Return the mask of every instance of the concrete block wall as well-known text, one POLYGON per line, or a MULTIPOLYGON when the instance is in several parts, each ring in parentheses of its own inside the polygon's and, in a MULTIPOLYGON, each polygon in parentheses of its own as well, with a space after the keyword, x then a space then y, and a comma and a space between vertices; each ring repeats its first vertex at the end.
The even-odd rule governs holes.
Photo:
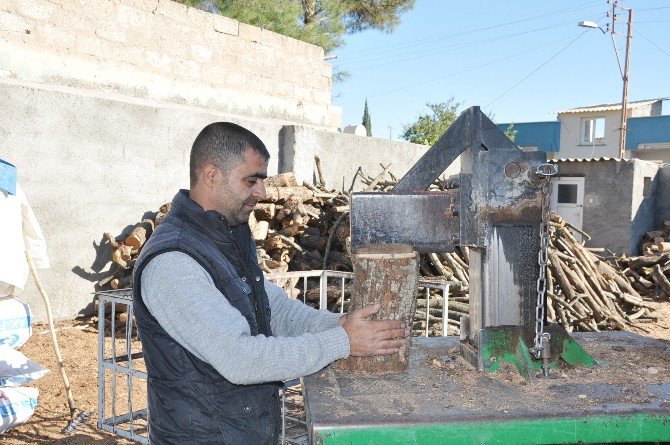
POLYGON ((657 179, 658 177, 658 192, 656 202, 656 220, 655 224, 656 228, 662 227, 665 220, 670 220, 670 165, 668 163, 659 169, 657 179))
POLYGON ((560 176, 584 176, 583 230, 593 238, 586 244, 591 247, 605 247, 618 254, 639 255, 639 243, 644 232, 654 229, 656 217, 656 205, 659 192, 657 174, 658 164, 637 160, 622 161, 611 158, 611 160, 575 161, 558 161, 560 176), (645 176, 652 178, 649 196, 645 197, 643 192, 645 176))
POLYGON ((322 48, 168 0, 1 0, 0 5, 0 75, 36 82, 109 89, 135 96, 215 108, 235 114, 283 119, 298 123, 335 128, 340 124, 340 108, 330 105, 332 80, 331 65, 324 61, 322 48))
MULTIPOLYGON (((294 171, 299 181, 305 180, 311 182, 315 181, 316 175, 314 155, 319 157, 327 187, 346 191, 350 188, 357 170, 360 166, 364 173, 374 177, 383 171, 380 162, 386 166, 391 165, 390 171, 399 178, 409 170, 427 150, 427 146, 392 140, 323 131, 318 129, 296 126, 286 126, 282 131, 283 149, 279 163, 279 171, 294 171)), ((447 176, 457 175, 460 171, 460 157, 443 173, 447 176)), ((357 178, 352 191, 359 191, 367 187, 357 178)))
POLYGON ((631 254, 637 255, 640 254, 639 247, 645 233, 657 229, 656 220, 657 204, 659 201, 659 179, 658 175, 659 167, 657 163, 638 160, 633 160, 634 172, 632 185, 631 218, 632 223, 631 232, 631 254))

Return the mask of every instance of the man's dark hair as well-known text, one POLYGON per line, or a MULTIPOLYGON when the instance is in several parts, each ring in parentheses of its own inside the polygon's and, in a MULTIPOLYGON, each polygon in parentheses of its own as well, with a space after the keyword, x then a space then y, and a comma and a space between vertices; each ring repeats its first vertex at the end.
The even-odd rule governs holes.
POLYGON ((222 170, 227 171, 243 160, 244 152, 248 149, 253 150, 265 160, 270 159, 270 154, 261 140, 250 131, 238 125, 227 122, 219 122, 210 124, 203 129, 196 138, 193 144, 190 156, 190 183, 193 187, 197 181, 197 170, 209 163, 214 164, 222 170))

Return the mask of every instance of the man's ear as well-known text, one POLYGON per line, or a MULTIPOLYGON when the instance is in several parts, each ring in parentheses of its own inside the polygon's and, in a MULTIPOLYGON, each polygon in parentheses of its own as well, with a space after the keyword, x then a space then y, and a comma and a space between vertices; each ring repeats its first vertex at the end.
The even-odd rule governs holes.
POLYGON ((202 181, 204 186, 208 188, 214 188, 218 184, 220 175, 221 174, 220 169, 213 164, 205 164, 200 171, 200 178, 202 181))

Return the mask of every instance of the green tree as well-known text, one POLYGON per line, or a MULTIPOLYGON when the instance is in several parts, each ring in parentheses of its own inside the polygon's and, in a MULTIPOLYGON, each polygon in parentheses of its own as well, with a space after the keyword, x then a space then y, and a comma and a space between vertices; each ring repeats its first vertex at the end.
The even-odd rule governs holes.
POLYGON ((369 113, 367 98, 366 98, 365 102, 364 111, 362 119, 362 125, 365 127, 368 138, 372 135, 371 130, 371 121, 369 113))
POLYGON ((434 144, 439 138, 458 117, 459 113, 458 108, 462 104, 454 101, 456 100, 452 97, 445 102, 437 103, 426 103, 426 106, 430 109, 430 113, 420 115, 413 124, 403 126, 403 133, 400 137, 405 140, 414 143, 428 145, 434 144))
POLYGON ((321 46, 327 53, 343 44, 343 34, 354 33, 369 29, 375 29, 390 33, 400 22, 400 15, 413 8, 415 0, 176 0, 182 3, 212 12, 218 13, 231 18, 310 43, 321 46))
POLYGON ((518 130, 514 128, 514 123, 510 123, 506 130, 505 129, 504 134, 513 142, 515 142, 516 134, 517 136, 518 130))

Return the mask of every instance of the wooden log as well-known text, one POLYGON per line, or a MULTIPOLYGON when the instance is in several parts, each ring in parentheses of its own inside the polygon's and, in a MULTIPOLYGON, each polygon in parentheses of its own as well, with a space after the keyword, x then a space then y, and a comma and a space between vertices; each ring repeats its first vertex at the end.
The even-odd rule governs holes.
POLYGON ((555 253, 549 253, 550 263, 550 267, 552 268, 553 276, 557 281, 561 289, 566 296, 572 301, 575 297, 575 293, 562 267, 562 263, 558 257, 555 253))
POLYGON ((644 256, 634 257, 628 258, 624 260, 628 267, 634 269, 638 269, 644 267, 649 267, 661 263, 665 261, 670 260, 670 253, 663 253, 663 254, 651 256, 644 256))
POLYGON ((309 201, 314 199, 314 192, 305 187, 297 186, 299 187, 266 187, 266 198, 263 202, 270 203, 275 203, 288 200, 289 198, 293 197, 301 202, 309 201))
POLYGON ((616 270, 611 267, 610 265, 603 261, 599 261, 596 265, 599 272, 609 278, 615 280, 616 284, 620 286, 629 293, 637 297, 641 297, 638 293, 625 278, 619 275, 616 270))
POLYGON ((468 274, 461 266, 451 255, 447 253, 439 254, 438 253, 438 257, 442 260, 446 262, 448 267, 453 271, 455 276, 462 282, 469 283, 469 279, 468 274))
MULTIPOLYGON (((353 255, 354 277, 349 312, 370 304, 381 304, 381 309, 372 319, 404 320, 406 326, 411 326, 414 315, 418 285, 419 255, 408 246, 392 245, 384 245, 359 251, 353 255)), ((402 372, 407 368, 409 361, 410 345, 406 344, 397 354, 368 357, 352 357, 338 362, 337 366, 344 370, 368 373, 402 372)))
POLYGON ((287 173, 282 173, 266 178, 263 182, 266 187, 294 187, 298 185, 297 181, 293 172, 285 172, 287 173))
POLYGON ((167 213, 159 212, 155 215, 157 216, 154 219, 154 226, 158 226, 164 219, 167 213))
POLYGON ((124 244, 131 246, 133 250, 139 250, 143 245, 154 230, 154 221, 149 219, 145 219, 138 223, 137 223, 131 232, 124 241, 124 244))
POLYGON ((652 269, 652 278, 653 280, 665 294, 670 295, 670 281, 664 274, 659 264, 656 264, 652 269))
POLYGON ((324 177, 321 164, 320 159, 317 155, 314 156, 317 172, 318 180, 321 186, 324 187, 326 186, 324 177))
POLYGON ((276 208, 276 204, 272 203, 257 203, 254 212, 257 221, 270 221, 274 219, 277 212, 276 208))
POLYGON ((447 277, 453 276, 453 273, 452 273, 445 267, 444 266, 438 257, 437 254, 433 253, 428 253, 428 258, 432 265, 436 268, 440 275, 447 277))
POLYGON ((262 220, 255 223, 251 229, 252 235, 255 241, 262 241, 266 239, 268 235, 269 227, 269 222, 262 220))
MULTIPOLYGON (((123 277, 119 278, 115 278, 110 281, 110 286, 111 284, 112 289, 125 289, 131 287, 132 283, 132 275, 130 275, 123 277)), ((118 305, 121 306, 123 305, 118 305)))
POLYGON ((327 238, 322 236, 308 234, 306 229, 303 234, 300 238, 299 243, 302 247, 308 250, 315 250, 324 251, 326 247, 327 243, 327 238))

